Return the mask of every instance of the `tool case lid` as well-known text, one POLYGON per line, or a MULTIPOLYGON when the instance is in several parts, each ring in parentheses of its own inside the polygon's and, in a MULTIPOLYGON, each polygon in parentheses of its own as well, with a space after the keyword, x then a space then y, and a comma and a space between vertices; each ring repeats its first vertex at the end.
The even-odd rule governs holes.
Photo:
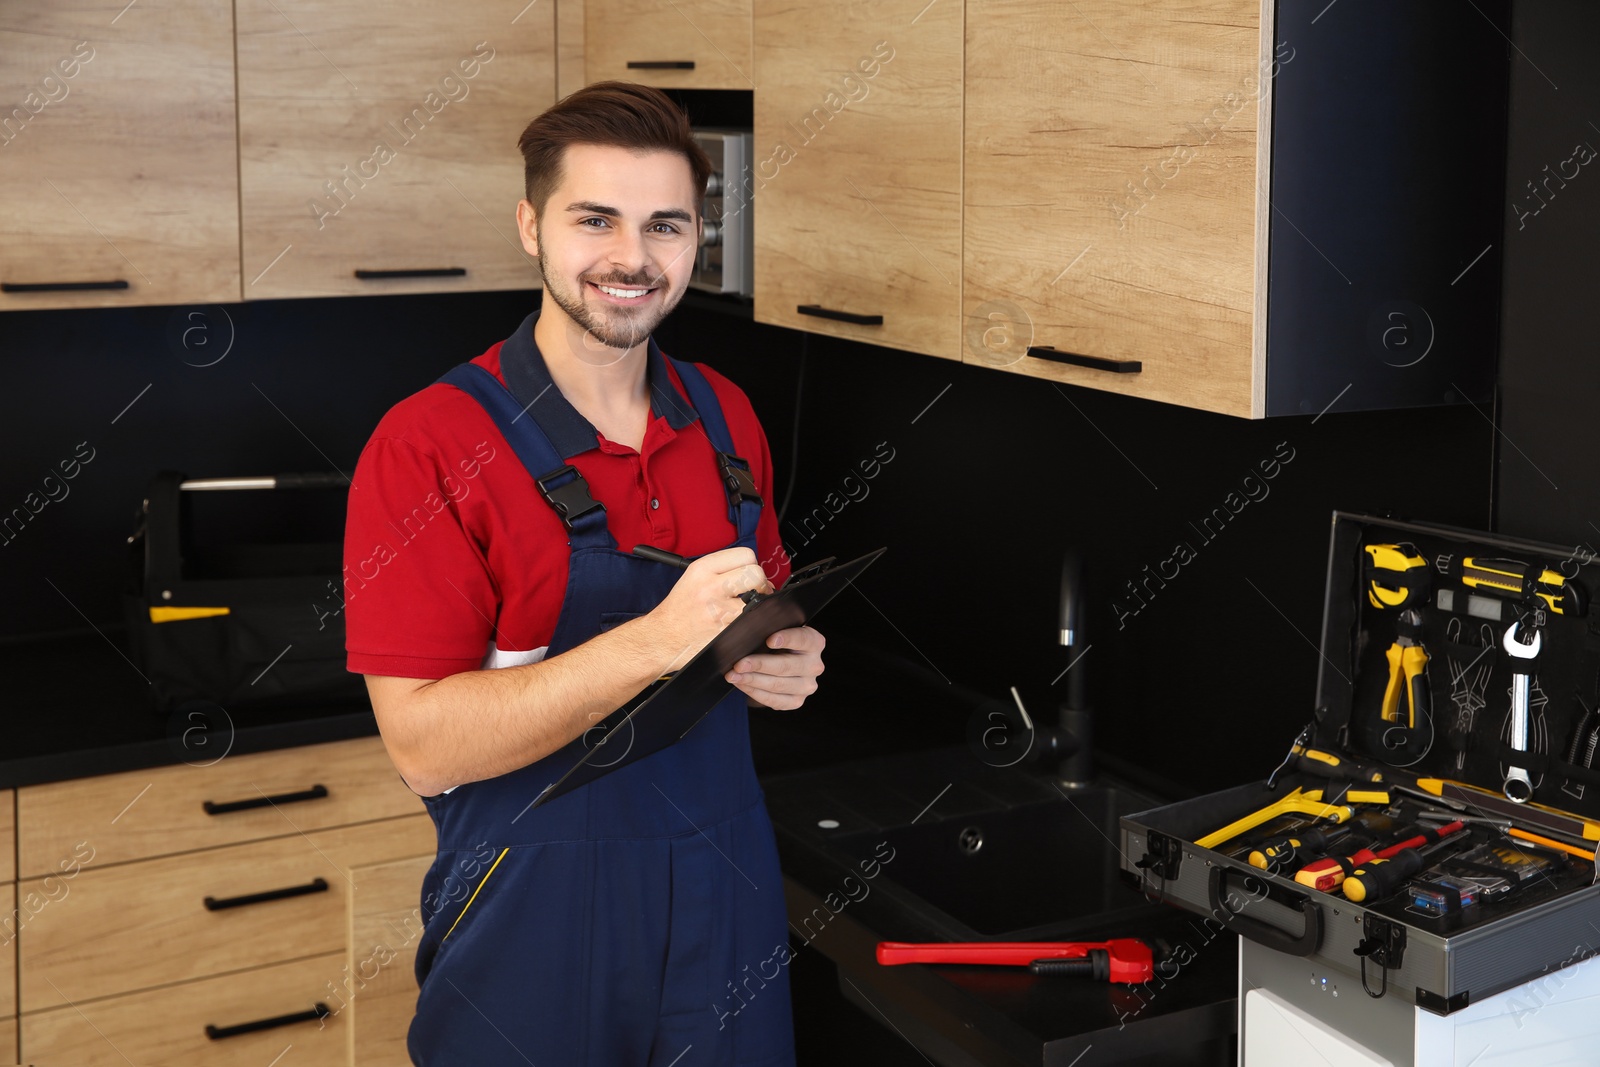
POLYGON ((1313 747, 1414 776, 1462 782, 1500 794, 1513 759, 1530 774, 1534 804, 1594 819, 1600 815, 1600 616, 1586 600, 1600 589, 1600 556, 1592 546, 1558 546, 1453 527, 1335 511, 1331 531, 1315 710, 1309 734, 1313 747), (1420 645, 1427 655, 1424 674, 1432 707, 1409 726, 1406 694, 1400 691, 1399 722, 1385 721, 1381 715, 1390 678, 1390 649, 1407 641, 1420 645), (1515 755, 1510 743, 1513 674, 1531 675, 1529 742, 1527 752, 1515 755), (1508 627, 1539 634, 1537 656, 1514 659, 1502 645, 1508 627))

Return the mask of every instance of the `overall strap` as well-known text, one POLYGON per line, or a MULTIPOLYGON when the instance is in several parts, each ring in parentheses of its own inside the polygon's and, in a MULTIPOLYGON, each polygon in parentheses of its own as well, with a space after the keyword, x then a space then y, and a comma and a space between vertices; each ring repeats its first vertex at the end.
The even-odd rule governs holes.
MULTIPOLYGON (((735 454, 734 445, 720 404, 714 391, 701 372, 690 363, 667 357, 683 382, 689 398, 716 453, 722 482, 729 500, 729 519, 737 528, 741 541, 754 537, 763 501, 750 473, 748 462, 735 454)), ((670 394, 670 385, 660 391, 670 394)))
POLYGON ((478 364, 468 362, 457 365, 437 380, 455 386, 479 402, 495 423, 502 435, 533 478, 541 494, 561 518, 569 533, 569 543, 574 550, 589 547, 616 549, 617 545, 607 526, 604 507, 593 499, 581 474, 562 457, 532 415, 524 411, 510 392, 492 373, 478 364))

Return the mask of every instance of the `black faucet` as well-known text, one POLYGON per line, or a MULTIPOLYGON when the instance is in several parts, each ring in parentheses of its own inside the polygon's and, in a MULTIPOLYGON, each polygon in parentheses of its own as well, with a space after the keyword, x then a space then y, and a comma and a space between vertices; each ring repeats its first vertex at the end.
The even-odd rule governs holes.
POLYGON ((1069 650, 1068 668, 1064 671, 1066 687, 1063 698, 1058 704, 1058 717, 1055 727, 1037 727, 1031 759, 1053 774, 1062 788, 1079 788, 1089 785, 1093 777, 1093 717, 1087 704, 1082 657, 1089 646, 1085 638, 1082 561, 1077 552, 1069 548, 1064 554, 1061 581, 1059 642, 1069 650))

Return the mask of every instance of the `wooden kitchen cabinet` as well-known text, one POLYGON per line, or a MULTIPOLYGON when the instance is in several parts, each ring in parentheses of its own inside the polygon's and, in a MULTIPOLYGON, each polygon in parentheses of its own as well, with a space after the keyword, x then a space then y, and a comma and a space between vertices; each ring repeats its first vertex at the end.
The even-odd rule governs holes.
POLYGON ((350 895, 347 970, 361 986, 349 1005, 347 1025, 351 1028, 352 1067, 410 1067, 406 1038, 419 994, 414 969, 418 938, 421 934, 420 887, 435 858, 432 853, 353 869, 350 895))
POLYGON ((1481 399, 1493 388, 1502 208, 1499 191, 1505 110, 1507 6, 1456 11, 1356 0, 1334 8, 1245 0, 1198 0, 1150 5, 1081 0, 1065 8, 1048 0, 968 0, 966 18, 963 327, 964 359, 979 365, 1240 416, 1445 404, 1481 399))
POLYGON ((625 80, 666 88, 751 90, 751 0, 584 0, 585 18, 584 45, 586 81, 625 80))
POLYGON ((298 1063, 349 1064, 349 1012, 362 983, 350 974, 353 870, 433 853, 435 831, 422 803, 401 781, 377 736, 221 758, 206 766, 179 765, 22 788, 17 799, 21 880, 17 885, 15 968, 0 963, 0 1056, 5 1055, 4 1004, 18 1014, 22 1055, 28 1060, 96 1065, 135 1063, 254 1064, 269 1062, 293 1042, 298 1063), (276 1021, 268 1030, 237 1029, 262 1020, 276 1021), (208 1024, 230 1036, 210 1038, 208 1024))
POLYGON ((949 358, 960 359, 963 6, 955 1, 908 0, 867 6, 844 0, 807 5, 754 0, 755 77, 754 160, 744 185, 754 208, 755 272, 754 317, 763 322, 949 358))
POLYGON ((552 4, 530 4, 519 12, 485 0, 447 5, 414 0, 381 6, 314 0, 238 0, 239 153, 244 299, 334 295, 536 288, 540 275, 517 238, 513 212, 523 190, 523 162, 515 143, 526 123, 556 100, 555 10, 552 4))
POLYGON ((7 917, 0 934, 0 1062, 15 1053, 14 1035, 10 1045, 5 1042, 8 1023, 13 1033, 17 1009, 16 969, 17 935, 26 922, 28 914, 18 908, 17 888, 14 883, 0 884, 0 915, 7 917))
POLYGON ((557 98, 561 99, 587 84, 585 73, 585 46, 586 0, 559 0, 556 9, 557 57, 557 98))
POLYGON ((65 0, 45 5, 6 4, 0 13, 0 126, 0 310, 223 302, 239 299, 238 175, 236 158, 232 4, 218 0, 177 0, 157 5, 65 0))

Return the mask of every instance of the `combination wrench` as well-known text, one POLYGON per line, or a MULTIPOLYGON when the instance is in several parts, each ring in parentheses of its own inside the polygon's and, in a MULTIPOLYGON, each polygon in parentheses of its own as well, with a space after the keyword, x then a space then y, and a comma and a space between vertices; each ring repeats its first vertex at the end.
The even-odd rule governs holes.
MULTIPOLYGON (((1525 644, 1516 637, 1522 627, 1521 622, 1514 622, 1506 629, 1502 644, 1505 652, 1516 661, 1512 678, 1512 690, 1509 745, 1518 752, 1526 752, 1529 746, 1532 669, 1531 661, 1538 656, 1542 643, 1541 631, 1535 626, 1531 642, 1525 644)), ((1503 785, 1504 796, 1517 803, 1526 803, 1533 796, 1533 786, 1527 769, 1513 766, 1508 769, 1503 785)))

